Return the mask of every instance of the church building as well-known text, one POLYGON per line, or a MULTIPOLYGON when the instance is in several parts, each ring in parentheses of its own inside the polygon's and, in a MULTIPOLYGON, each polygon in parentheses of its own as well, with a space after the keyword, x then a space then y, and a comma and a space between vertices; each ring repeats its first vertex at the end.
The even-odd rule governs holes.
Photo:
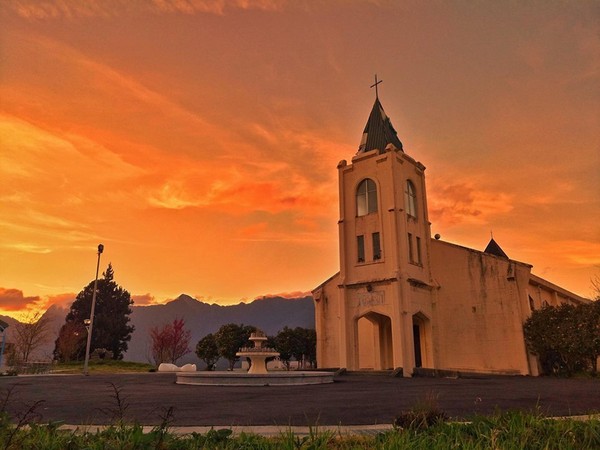
POLYGON ((344 368, 348 370, 385 370, 402 368, 403 376, 438 371, 533 375, 539 375, 537 359, 526 350, 522 325, 534 309, 564 303, 579 304, 586 300, 533 274, 531 265, 509 258, 493 238, 483 251, 468 248, 431 237, 428 215, 424 165, 407 154, 378 98, 376 98, 357 152, 349 164, 345 159, 337 165, 339 179, 339 237, 340 271, 313 290, 317 338, 317 361, 320 368, 344 368))

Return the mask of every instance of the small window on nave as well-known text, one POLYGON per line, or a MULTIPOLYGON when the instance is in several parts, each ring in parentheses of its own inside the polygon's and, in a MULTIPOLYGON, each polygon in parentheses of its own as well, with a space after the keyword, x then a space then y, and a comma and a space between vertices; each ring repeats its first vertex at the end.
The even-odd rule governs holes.
POLYGON ((357 216, 362 216, 379 211, 378 210, 377 203, 377 188, 375 182, 372 180, 367 178, 360 182, 357 189, 356 196, 357 216))
POLYGON ((405 208, 408 215, 415 218, 417 217, 416 204, 416 190, 414 184, 408 179, 406 183, 405 198, 405 208))
POLYGON ((535 309, 535 304, 534 300, 531 295, 528 295, 529 305, 531 311, 534 311, 535 309))

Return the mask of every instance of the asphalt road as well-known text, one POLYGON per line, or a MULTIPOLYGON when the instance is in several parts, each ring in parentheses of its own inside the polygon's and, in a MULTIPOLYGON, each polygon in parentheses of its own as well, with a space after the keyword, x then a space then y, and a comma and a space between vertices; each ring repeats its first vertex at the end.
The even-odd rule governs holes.
POLYGON ((146 373, 140 374, 72 375, 49 375, 0 377, 0 402, 16 421, 36 402, 41 401, 34 410, 42 422, 61 421, 66 424, 99 425, 112 423, 120 414, 127 421, 148 425, 159 424, 172 406, 173 426, 248 426, 271 425, 289 426, 326 425, 368 425, 391 423, 396 415, 413 407, 424 399, 434 397, 441 409, 453 418, 467 418, 477 413, 488 414, 498 410, 530 410, 538 408, 543 414, 555 416, 600 413, 600 379, 567 379, 520 377, 496 377, 469 379, 420 378, 396 378, 379 375, 348 375, 337 377, 333 384, 307 386, 227 387, 176 385, 173 373, 146 373), (122 407, 117 406, 116 392, 117 387, 122 407))

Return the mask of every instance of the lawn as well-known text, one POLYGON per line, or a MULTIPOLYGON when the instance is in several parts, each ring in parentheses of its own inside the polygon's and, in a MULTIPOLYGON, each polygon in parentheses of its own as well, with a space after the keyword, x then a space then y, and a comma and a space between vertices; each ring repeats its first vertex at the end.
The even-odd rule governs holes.
MULTIPOLYGON (((109 360, 95 360, 89 361, 88 368, 90 373, 122 373, 143 372, 147 372, 155 370, 155 366, 150 364, 133 362, 107 359, 109 360)), ((82 373, 84 363, 81 361, 76 361, 72 362, 55 364, 51 366, 50 371, 52 373, 71 374, 82 373)))

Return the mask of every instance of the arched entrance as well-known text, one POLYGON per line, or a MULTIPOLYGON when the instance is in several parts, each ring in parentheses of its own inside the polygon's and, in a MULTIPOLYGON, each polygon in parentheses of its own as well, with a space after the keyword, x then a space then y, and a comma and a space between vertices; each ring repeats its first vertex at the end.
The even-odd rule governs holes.
POLYGON ((431 329, 430 320, 423 314, 420 312, 413 316, 413 335, 415 368, 426 367, 431 368, 432 364, 430 348, 430 341, 431 329))
POLYGON ((387 316, 373 312, 369 312, 356 320, 357 337, 358 369, 364 369, 383 370, 393 368, 393 350, 391 319, 387 316))

